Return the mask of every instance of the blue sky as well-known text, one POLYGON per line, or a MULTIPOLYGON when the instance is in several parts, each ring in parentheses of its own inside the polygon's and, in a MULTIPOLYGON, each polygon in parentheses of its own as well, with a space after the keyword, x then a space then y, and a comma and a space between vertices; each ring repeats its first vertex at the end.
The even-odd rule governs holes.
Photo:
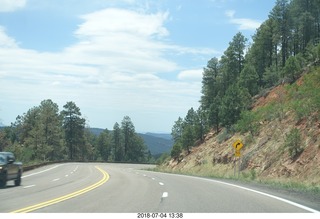
POLYGON ((51 99, 58 104, 61 111, 66 101, 73 101, 80 107, 82 114, 90 127, 111 129, 116 122, 121 122, 124 116, 129 116, 138 132, 170 132, 173 125, 179 116, 183 118, 191 107, 198 109, 201 92, 202 69, 212 57, 220 57, 236 33, 240 31, 250 40, 256 29, 268 16, 276 0, 167 0, 160 1, 142 0, 0 0, 0 124, 9 125, 18 117, 34 106, 38 106, 42 100, 51 99))

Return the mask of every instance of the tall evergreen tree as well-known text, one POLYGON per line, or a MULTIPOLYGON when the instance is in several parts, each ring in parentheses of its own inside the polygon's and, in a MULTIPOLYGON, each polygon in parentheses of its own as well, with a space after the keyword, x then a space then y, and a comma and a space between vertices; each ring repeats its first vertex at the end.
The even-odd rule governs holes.
POLYGON ((188 125, 185 127, 184 127, 182 135, 182 144, 183 148, 187 150, 188 153, 190 153, 190 146, 191 148, 194 144, 194 139, 192 126, 188 125))
POLYGON ((258 80, 258 84, 261 88, 265 85, 264 82, 263 77, 265 70, 273 64, 274 54, 274 48, 275 46, 273 42, 273 37, 275 30, 273 23, 270 18, 263 23, 261 25, 257 30, 256 34, 253 37, 253 43, 249 50, 247 54, 246 59, 248 65, 252 65, 256 70, 259 78, 258 80))
POLYGON ((26 114, 24 114, 22 122, 22 129, 23 129, 20 143, 25 145, 27 148, 32 149, 33 153, 32 158, 36 160, 40 158, 42 153, 41 136, 40 123, 37 121, 39 121, 40 111, 39 107, 34 107, 30 109, 29 109, 26 114))
POLYGON ((147 160, 147 156, 148 154, 146 146, 143 139, 139 135, 135 133, 130 141, 131 141, 131 148, 130 146, 127 155, 127 161, 140 163, 142 162, 146 162, 147 160))
POLYGON ((291 17, 289 15, 289 10, 288 3, 289 5, 289 0, 277 0, 275 5, 271 12, 269 17, 274 21, 275 26, 276 30, 276 34, 274 36, 276 41, 280 44, 281 50, 281 66, 283 67, 289 54, 289 42, 291 34, 290 28, 292 27, 291 17))
POLYGON ((129 116, 125 116, 122 121, 121 124, 122 137, 124 149, 124 157, 125 161, 134 162, 140 162, 145 161, 145 157, 147 152, 146 147, 144 143, 142 138, 136 134, 134 125, 129 116))
POLYGON ((194 134, 195 141, 196 140, 201 140, 199 141, 203 142, 205 134, 206 134, 207 128, 206 128, 207 126, 206 113, 201 106, 200 106, 196 112, 195 117, 194 134))
POLYGON ((62 140, 61 142, 62 136, 62 123, 61 118, 59 114, 59 108, 57 104, 52 101, 53 100, 48 99, 42 101, 39 107, 40 111, 39 119, 41 132, 43 137, 42 140, 43 147, 47 149, 41 153, 46 157, 49 157, 50 160, 57 160, 62 158, 63 151, 62 140))
POLYGON ((99 155, 103 161, 110 161, 111 157, 111 141, 110 137, 109 132, 106 128, 104 131, 100 133, 97 139, 97 150, 99 151, 99 155))
POLYGON ((240 115, 241 111, 246 109, 250 107, 251 101, 250 103, 251 97, 247 89, 239 87, 238 84, 233 85, 235 86, 230 86, 221 101, 221 122, 224 127, 231 127, 240 117, 240 115))
POLYGON ((239 81, 238 79, 239 83, 240 86, 245 88, 248 89, 249 92, 252 97, 258 93, 258 75, 254 67, 250 65, 247 64, 243 69, 240 74, 239 81))
POLYGON ((220 61, 221 65, 222 74, 223 90, 222 94, 224 94, 230 85, 231 86, 236 81, 240 74, 244 66, 244 54, 246 46, 247 40, 240 31, 233 38, 223 56, 222 56, 220 61))
POLYGON ((202 80, 202 94, 201 99, 200 101, 203 108, 205 109, 209 108, 209 107, 212 103, 213 98, 216 96, 219 91, 220 87, 218 79, 219 71, 219 62, 217 58, 213 58, 209 60, 206 68, 204 68, 202 80))
POLYGON ((119 124, 116 122, 113 127, 112 138, 113 147, 114 153, 114 160, 116 161, 120 161, 124 160, 124 149, 122 144, 121 131, 119 124))
POLYGON ((128 153, 131 148, 132 147, 133 147, 132 143, 135 131, 135 128, 132 122, 130 117, 129 116, 125 116, 122 121, 121 124, 121 128, 123 137, 124 153, 125 159, 127 160, 129 159, 128 155, 129 155, 128 153))
POLYGON ((316 44, 314 43, 319 43, 320 35, 320 0, 295 0, 290 2, 289 9, 294 25, 293 27, 294 41, 293 47, 294 51, 294 55, 300 52, 304 51, 309 43, 316 44))
POLYGON ((221 110, 221 99, 220 95, 217 95, 213 100, 213 102, 210 107, 209 109, 208 118, 208 123, 210 127, 210 128, 214 128, 216 131, 217 132, 219 131, 219 127, 221 122, 221 114, 220 116, 221 110))
POLYGON ((71 101, 66 103, 63 107, 65 109, 60 113, 63 117, 63 129, 64 127, 66 145, 68 149, 68 155, 70 160, 80 159, 81 151, 82 151, 84 146, 85 146, 84 141, 84 137, 85 119, 81 117, 80 107, 79 109, 74 102, 71 101))

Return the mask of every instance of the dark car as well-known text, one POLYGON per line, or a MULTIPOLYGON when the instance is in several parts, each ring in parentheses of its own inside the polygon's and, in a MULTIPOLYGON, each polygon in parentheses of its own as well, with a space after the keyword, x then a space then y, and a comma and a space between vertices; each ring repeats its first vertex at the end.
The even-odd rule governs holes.
POLYGON ((9 152, 0 152, 0 187, 6 187, 7 181, 12 180, 14 180, 14 184, 18 187, 21 183, 21 178, 23 170, 21 162, 15 162, 15 157, 13 153, 9 152))

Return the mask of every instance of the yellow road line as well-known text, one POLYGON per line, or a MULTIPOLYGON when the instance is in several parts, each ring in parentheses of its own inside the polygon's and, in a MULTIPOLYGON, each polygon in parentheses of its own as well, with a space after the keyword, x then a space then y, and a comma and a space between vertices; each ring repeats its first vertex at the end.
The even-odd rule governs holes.
POLYGON ((109 180, 109 174, 100 168, 96 166, 95 167, 103 174, 103 178, 101 180, 94 184, 78 191, 59 197, 51 200, 47 201, 34 205, 24 208, 11 212, 12 213, 26 213, 34 211, 38 209, 64 201, 75 197, 90 191, 102 185, 109 180))

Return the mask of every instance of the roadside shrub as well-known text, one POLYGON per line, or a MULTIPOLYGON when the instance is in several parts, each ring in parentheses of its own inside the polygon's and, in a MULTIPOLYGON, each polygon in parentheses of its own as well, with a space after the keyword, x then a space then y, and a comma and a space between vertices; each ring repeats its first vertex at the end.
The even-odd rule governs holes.
POLYGON ((239 119, 236 125, 236 130, 242 133, 243 134, 247 132, 251 132, 249 133, 253 136, 259 133, 259 125, 257 116, 254 112, 250 111, 242 111, 240 117, 240 121, 239 119))
POLYGON ((296 158, 297 157, 303 152, 303 148, 302 144, 301 135, 299 129, 295 128, 292 128, 286 138, 285 143, 285 147, 288 148, 289 152, 290 155, 292 159, 296 158))
POLYGON ((160 165, 170 158, 170 155, 168 153, 164 153, 156 160, 156 164, 159 165, 160 165))
POLYGON ((173 147, 171 151, 171 157, 175 159, 179 157, 180 153, 182 152, 182 148, 181 144, 177 143, 173 145, 173 147))
POLYGON ((253 181, 257 178, 257 173, 254 169, 250 169, 250 171, 246 171, 242 172, 242 176, 245 180, 246 179, 253 181))
POLYGON ((308 118, 308 120, 315 120, 314 116, 319 112, 320 106, 320 73, 319 69, 311 71, 311 74, 304 75, 302 79, 302 83, 298 85, 299 84, 294 84, 288 87, 287 91, 289 95, 288 95, 291 100, 290 107, 295 113, 298 121, 304 118, 308 118))
POLYGON ((217 137, 219 143, 221 143, 231 138, 234 133, 234 131, 232 127, 230 128, 224 128, 217 137))

